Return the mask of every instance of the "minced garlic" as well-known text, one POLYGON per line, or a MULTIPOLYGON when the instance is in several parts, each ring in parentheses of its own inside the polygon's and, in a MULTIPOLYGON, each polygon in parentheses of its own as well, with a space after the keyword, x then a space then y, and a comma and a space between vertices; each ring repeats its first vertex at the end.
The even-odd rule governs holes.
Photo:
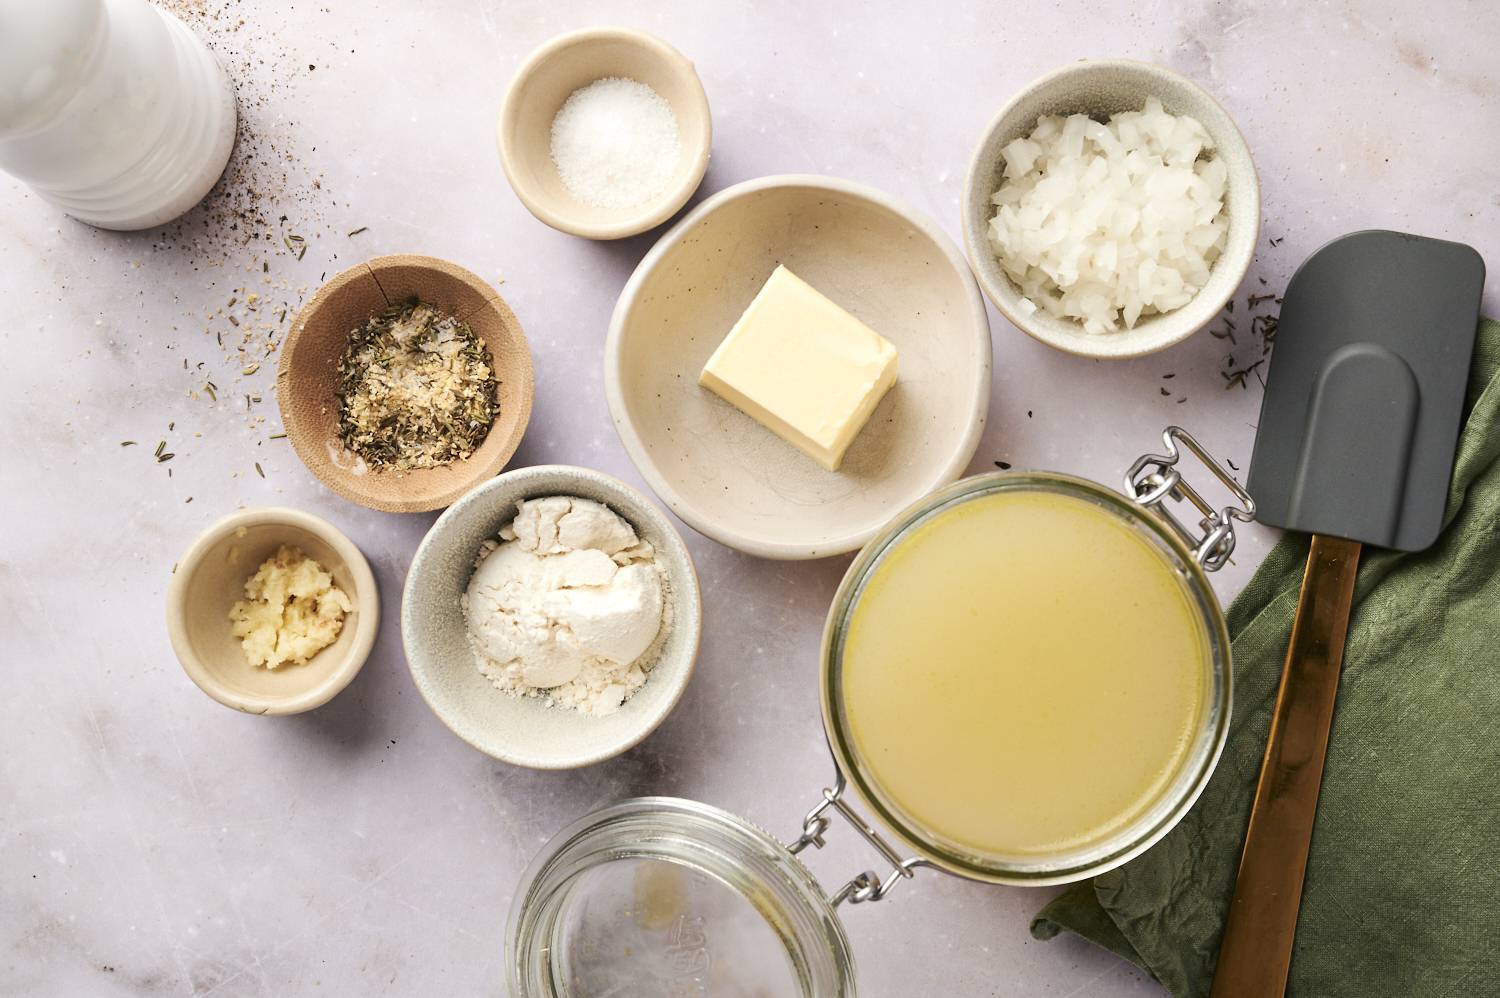
POLYGON ((348 596, 335 584, 330 573, 298 548, 283 545, 244 584, 245 599, 235 603, 229 614, 233 635, 241 639, 244 653, 252 665, 274 670, 285 664, 302 664, 336 640, 343 626, 345 615, 354 608, 348 596))
POLYGON ((438 467, 469 457, 482 443, 498 410, 495 379, 489 351, 468 325, 415 298, 377 314, 349 334, 349 345, 340 362, 340 433, 345 446, 374 468, 404 470, 438 467))

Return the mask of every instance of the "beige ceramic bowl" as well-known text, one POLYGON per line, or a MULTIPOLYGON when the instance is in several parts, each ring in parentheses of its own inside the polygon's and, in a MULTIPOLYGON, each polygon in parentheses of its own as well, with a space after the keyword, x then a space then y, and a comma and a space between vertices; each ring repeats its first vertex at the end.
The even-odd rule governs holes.
POLYGON ((962 227, 968 258, 986 295, 1012 324, 1048 345, 1081 356, 1115 359, 1142 356, 1176 344, 1211 322, 1243 281, 1252 260, 1260 226, 1259 182, 1248 147, 1228 113, 1210 94, 1183 76, 1151 64, 1126 60, 1084 60, 1065 67, 1032 82, 999 111, 988 127, 971 160, 962 201, 962 227), (1229 229, 1226 250, 1212 266, 1209 281, 1188 304, 1168 314, 1141 319, 1133 329, 1099 335, 1089 334, 1076 322, 1055 317, 1039 309, 1028 314, 1020 308, 1022 295, 1002 269, 987 237, 988 225, 994 211, 991 197, 1002 181, 1003 159, 1000 150, 1008 143, 1033 131, 1040 116, 1082 113, 1101 119, 1119 111, 1140 109, 1154 95, 1168 112, 1192 115, 1207 129, 1228 169, 1227 202, 1229 229))
POLYGON ((967 265, 952 242, 931 222, 879 191, 840 180, 813 176, 777 176, 742 183, 718 193, 697 206, 651 249, 624 288, 611 320, 605 359, 606 391, 612 417, 628 453, 650 485, 677 514, 698 530, 733 548, 771 558, 813 559, 857 549, 892 516, 926 493, 957 478, 972 457, 985 422, 990 396, 991 348, 986 312, 967 265), (697 383, 703 365, 779 263, 787 267, 894 343, 898 351, 898 379, 847 453, 841 471, 830 472, 697 383))
POLYGON ((498 142, 503 169, 517 196, 537 218, 560 231, 592 239, 609 240, 638 234, 665 222, 685 204, 706 173, 713 133, 707 96, 692 63, 670 45, 643 32, 622 28, 595 28, 568 33, 547 42, 528 56, 509 85, 499 117, 498 142), (624 77, 650 86, 670 104, 677 118, 682 156, 674 180, 663 194, 651 202, 628 208, 596 208, 578 200, 565 188, 551 156, 551 124, 558 110, 573 92, 601 78, 624 77))
POLYGON ((419 546, 408 572, 401 609, 402 636, 411 673, 421 695, 441 721, 468 744, 504 762, 537 769, 572 769, 611 758, 640 742, 660 724, 677 704, 694 669, 701 630, 701 601, 696 573, 686 546, 668 518, 636 490, 611 477, 588 469, 557 465, 530 467, 507 472, 474 490, 442 514, 419 546), (521 500, 554 496, 580 497, 601 502, 632 525, 639 536, 653 546, 666 575, 667 629, 645 684, 613 714, 595 718, 501 692, 479 673, 469 644, 460 598, 470 582, 479 548, 513 518, 521 500))
POLYGON ((166 611, 168 632, 175 653, 187 674, 205 693, 229 707, 251 714, 295 714, 321 706, 346 687, 365 664, 378 631, 379 601, 375 579, 364 556, 342 532, 316 516, 288 508, 258 508, 238 511, 210 526, 190 546, 176 566, 167 590, 166 611), (229 611, 242 596, 245 582, 282 544, 295 545, 327 569, 354 604, 335 643, 314 656, 308 663, 271 670, 251 666, 230 629, 229 611))
POLYGON ((498 292, 473 273, 438 258, 404 254, 376 258, 343 271, 321 287, 297 315, 281 350, 277 376, 277 397, 286 433, 300 459, 330 490, 358 504, 385 512, 416 512, 442 508, 479 483, 496 475, 515 452, 530 419, 534 395, 533 372, 528 346, 520 324, 498 292), (386 307, 415 296, 468 323, 490 350, 498 383, 499 414, 481 446, 468 459, 437 468, 408 471, 372 470, 343 446, 338 428, 338 363, 347 346, 349 332, 386 307))

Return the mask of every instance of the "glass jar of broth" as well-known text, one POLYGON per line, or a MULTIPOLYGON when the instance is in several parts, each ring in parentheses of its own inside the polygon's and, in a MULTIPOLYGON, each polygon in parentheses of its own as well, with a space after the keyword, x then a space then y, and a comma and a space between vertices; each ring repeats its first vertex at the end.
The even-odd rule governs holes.
POLYGON ((1083 479, 1046 472, 1008 472, 967 478, 930 495, 897 516, 855 557, 834 598, 822 641, 821 700, 836 776, 788 843, 717 807, 671 798, 631 799, 587 815, 557 835, 533 862, 511 908, 507 961, 510 989, 516 996, 695 995, 854 995, 856 980, 838 905, 878 900, 924 866, 988 882, 1037 885, 1076 881, 1111 869, 1148 848, 1177 823, 1203 790, 1224 745, 1232 700, 1229 642, 1223 615, 1204 574, 1225 564, 1234 547, 1234 522, 1253 519, 1253 501, 1188 435, 1175 426, 1164 433, 1166 453, 1139 458, 1126 477, 1126 495, 1083 479), (836 815, 867 841, 878 863, 831 891, 821 887, 796 854, 823 844, 836 815), (1183 450, 1196 455, 1233 494, 1238 504, 1214 509, 1182 477, 1176 465, 1183 450))

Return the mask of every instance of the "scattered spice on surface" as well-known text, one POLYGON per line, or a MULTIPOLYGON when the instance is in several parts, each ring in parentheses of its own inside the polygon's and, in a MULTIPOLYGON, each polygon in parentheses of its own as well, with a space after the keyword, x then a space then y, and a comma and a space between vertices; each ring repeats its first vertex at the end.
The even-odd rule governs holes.
POLYGON ((264 472, 258 461, 253 464, 258 475, 264 479, 266 477, 264 472))
POLYGON ((269 439, 273 440, 284 439, 287 437, 287 434, 283 432, 270 435, 269 439))
POLYGON ((135 446, 137 442, 133 440, 125 440, 120 442, 120 446, 123 447, 135 446))
POLYGON ((362 226, 352 230, 347 233, 347 237, 352 237, 368 231, 368 226, 362 226))
POLYGON ((414 299, 386 308, 349 334, 349 345, 339 365, 339 424, 344 446, 376 469, 408 470, 437 467, 467 458, 480 446, 498 411, 497 386, 488 349, 468 325, 423 302, 414 299))
POLYGON ((993 463, 1001 470, 1010 470, 1013 466, 1011 463, 997 460, 993 463))

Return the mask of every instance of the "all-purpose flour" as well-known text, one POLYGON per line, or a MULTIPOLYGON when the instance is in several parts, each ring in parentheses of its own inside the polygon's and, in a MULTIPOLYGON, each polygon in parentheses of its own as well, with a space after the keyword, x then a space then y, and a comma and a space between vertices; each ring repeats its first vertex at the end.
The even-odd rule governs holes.
POLYGON ((554 497, 520 502, 516 519, 482 547, 462 604, 479 671, 500 689, 514 695, 547 697, 553 704, 593 715, 611 714, 646 682, 650 664, 666 631, 663 572, 649 543, 641 541, 629 524, 601 503, 578 498, 554 497))

